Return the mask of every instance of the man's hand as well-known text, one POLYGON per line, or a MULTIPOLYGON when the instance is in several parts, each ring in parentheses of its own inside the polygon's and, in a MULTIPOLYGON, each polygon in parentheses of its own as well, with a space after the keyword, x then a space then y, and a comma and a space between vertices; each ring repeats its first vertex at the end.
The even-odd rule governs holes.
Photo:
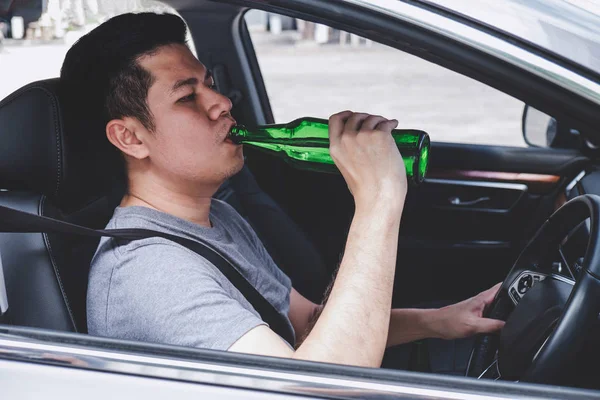
POLYGON ((380 116, 345 111, 331 116, 329 120, 330 153, 336 165, 342 174, 355 200, 357 206, 371 207, 379 201, 399 203, 403 204, 407 189, 407 181, 405 167, 391 132, 398 124, 398 120, 389 120, 380 116))
POLYGON ((490 333, 501 329, 504 325, 504 321, 482 317, 484 310, 493 300, 502 283, 498 283, 493 287, 473 297, 458 303, 435 310, 433 317, 432 326, 437 337, 444 339, 454 339, 466 337, 481 333, 490 333))

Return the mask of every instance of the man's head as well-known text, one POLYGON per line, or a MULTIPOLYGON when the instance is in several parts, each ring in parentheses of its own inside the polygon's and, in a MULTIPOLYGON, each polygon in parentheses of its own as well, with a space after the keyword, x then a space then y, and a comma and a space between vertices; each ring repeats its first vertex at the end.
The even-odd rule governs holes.
POLYGON ((166 14, 141 13, 120 15, 109 20, 81 38, 68 52, 61 70, 61 89, 66 111, 74 117, 102 127, 100 131, 76 132, 80 140, 85 140, 97 146, 113 146, 114 150, 123 154, 130 185, 140 180, 151 179, 179 191, 182 187, 213 188, 240 169, 243 164, 241 148, 224 139, 234 122, 230 114, 231 101, 213 89, 212 77, 206 67, 195 58, 186 45, 186 26, 178 16, 166 14))

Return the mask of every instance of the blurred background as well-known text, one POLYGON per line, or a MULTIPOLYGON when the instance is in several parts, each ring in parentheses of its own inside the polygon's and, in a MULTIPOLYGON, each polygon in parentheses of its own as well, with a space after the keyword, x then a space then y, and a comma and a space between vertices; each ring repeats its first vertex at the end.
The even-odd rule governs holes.
MULTIPOLYGON (((302 116, 326 117, 343 109, 373 113, 400 120, 400 128, 425 129, 435 141, 521 146, 525 146, 521 130, 523 103, 492 88, 405 53, 326 26, 251 9, 245 16, 270 99, 276 122, 287 122, 302 116)), ((157 1, 143 0, 0 0, 0 99, 29 82, 59 75, 62 62, 69 47, 80 37, 108 18, 122 13, 143 11, 174 12, 171 8, 157 1)), ((600 6, 596 0, 563 0, 600 14, 600 6)), ((501 10, 507 3, 495 0, 477 0, 488 3, 496 18, 503 18, 501 10)), ((439 3, 451 2, 454 7, 468 7, 473 0, 435 0, 439 3)), ((519 28, 526 25, 506 20, 519 28)))

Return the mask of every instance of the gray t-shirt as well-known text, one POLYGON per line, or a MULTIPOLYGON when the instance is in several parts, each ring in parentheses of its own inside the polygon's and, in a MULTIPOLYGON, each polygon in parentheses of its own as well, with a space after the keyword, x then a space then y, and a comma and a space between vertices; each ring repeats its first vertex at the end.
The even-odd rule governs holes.
MULTIPOLYGON (((127 242, 110 238, 102 238, 91 265, 87 298, 88 332, 93 335, 185 346, 225 350, 252 328, 265 323, 242 295, 214 265, 187 248, 163 238, 151 238, 127 242)), ((211 228, 204 227, 168 214, 144 207, 117 207, 106 229, 141 228, 157 230, 194 239, 201 239, 226 256, 252 285, 283 315, 288 316, 291 280, 277 267, 248 223, 227 203, 213 198, 210 213, 211 228)))

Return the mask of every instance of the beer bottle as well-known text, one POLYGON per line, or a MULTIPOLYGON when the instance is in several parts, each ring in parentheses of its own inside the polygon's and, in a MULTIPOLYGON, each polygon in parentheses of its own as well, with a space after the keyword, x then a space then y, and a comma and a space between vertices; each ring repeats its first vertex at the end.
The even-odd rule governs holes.
MULTIPOLYGON (((235 143, 248 145, 274 154, 284 158, 287 162, 296 167, 302 169, 321 172, 334 172, 338 171, 329 153, 328 120, 309 117, 303 117, 286 124, 275 124, 263 125, 250 129, 240 125, 233 127, 229 138, 235 143)), ((404 129, 393 129, 392 135, 401 153, 409 182, 417 184, 422 182, 427 171, 430 146, 430 140, 428 134, 422 130, 404 129)))

